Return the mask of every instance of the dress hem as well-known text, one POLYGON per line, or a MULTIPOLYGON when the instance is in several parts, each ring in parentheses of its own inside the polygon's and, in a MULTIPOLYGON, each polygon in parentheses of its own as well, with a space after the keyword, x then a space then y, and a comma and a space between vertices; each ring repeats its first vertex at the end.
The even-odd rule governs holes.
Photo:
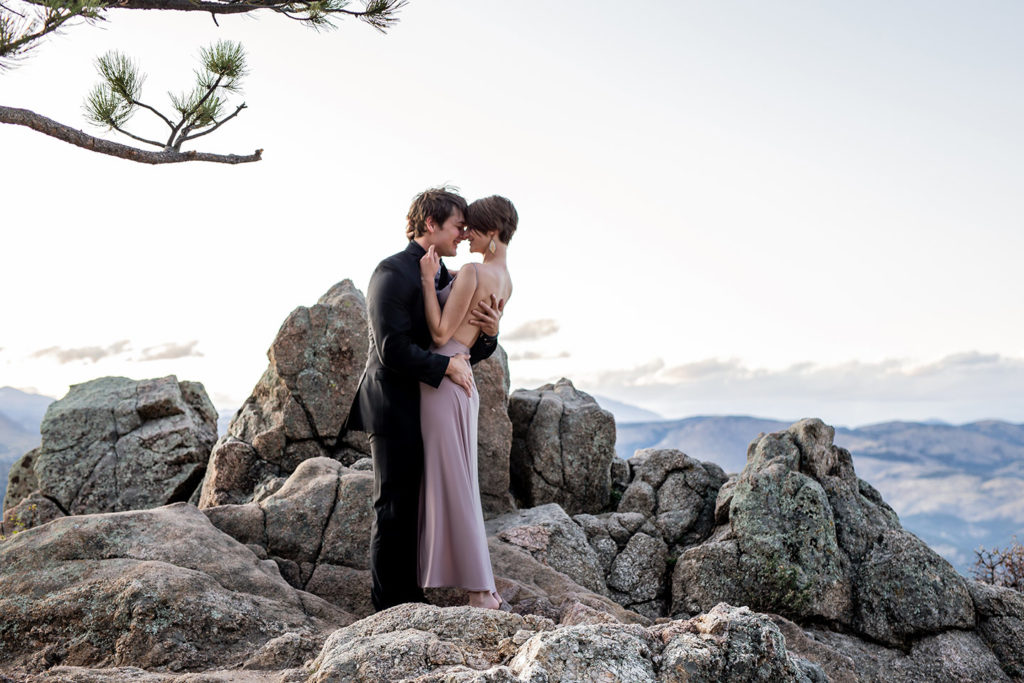
POLYGON ((443 584, 438 585, 424 585, 420 588, 453 588, 460 589, 477 592, 491 592, 495 589, 487 588, 469 588, 461 585, 443 584))

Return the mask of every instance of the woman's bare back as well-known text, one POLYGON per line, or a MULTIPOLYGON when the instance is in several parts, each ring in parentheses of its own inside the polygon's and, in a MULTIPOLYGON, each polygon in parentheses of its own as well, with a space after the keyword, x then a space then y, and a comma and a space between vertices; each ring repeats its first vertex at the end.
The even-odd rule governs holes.
POLYGON ((512 293, 512 283, 507 269, 503 263, 471 263, 461 268, 457 277, 472 277, 475 270, 476 286, 467 313, 452 335, 453 338, 471 348, 476 341, 481 330, 477 327, 469 323, 472 311, 476 308, 480 301, 489 300, 492 294, 499 300, 507 303, 512 293))

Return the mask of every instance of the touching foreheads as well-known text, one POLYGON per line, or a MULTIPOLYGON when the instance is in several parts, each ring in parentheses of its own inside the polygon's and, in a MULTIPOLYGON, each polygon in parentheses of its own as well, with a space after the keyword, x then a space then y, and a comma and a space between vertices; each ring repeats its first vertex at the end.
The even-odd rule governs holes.
POLYGON ((425 190, 414 198, 408 212, 406 234, 410 241, 427 233, 427 219, 431 217, 437 226, 442 226, 457 208, 465 217, 467 210, 467 204, 465 199, 456 193, 456 188, 445 186, 425 190))

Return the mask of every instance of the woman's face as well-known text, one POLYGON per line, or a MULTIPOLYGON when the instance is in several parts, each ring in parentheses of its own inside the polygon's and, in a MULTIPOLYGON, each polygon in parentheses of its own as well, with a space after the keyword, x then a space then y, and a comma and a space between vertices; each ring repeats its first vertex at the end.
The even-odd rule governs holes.
POLYGON ((470 243, 470 253, 484 253, 490 242, 491 237, 485 233, 472 228, 469 228, 467 232, 467 238, 470 243))

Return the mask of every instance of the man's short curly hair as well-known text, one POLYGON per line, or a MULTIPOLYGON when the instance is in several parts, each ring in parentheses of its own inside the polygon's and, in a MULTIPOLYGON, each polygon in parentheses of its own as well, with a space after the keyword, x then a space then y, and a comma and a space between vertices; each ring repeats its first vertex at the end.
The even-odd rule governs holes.
POLYGON ((467 225, 469 229, 485 233, 495 230, 499 231, 498 239, 504 244, 508 244, 517 228, 518 220, 518 214, 512 202, 505 197, 495 195, 472 202, 465 212, 467 225))
POLYGON ((425 234, 427 217, 431 218, 440 227, 458 208, 465 216, 467 209, 466 200, 457 193, 457 188, 445 186, 426 189, 414 198, 408 212, 406 234, 410 241, 425 234))

